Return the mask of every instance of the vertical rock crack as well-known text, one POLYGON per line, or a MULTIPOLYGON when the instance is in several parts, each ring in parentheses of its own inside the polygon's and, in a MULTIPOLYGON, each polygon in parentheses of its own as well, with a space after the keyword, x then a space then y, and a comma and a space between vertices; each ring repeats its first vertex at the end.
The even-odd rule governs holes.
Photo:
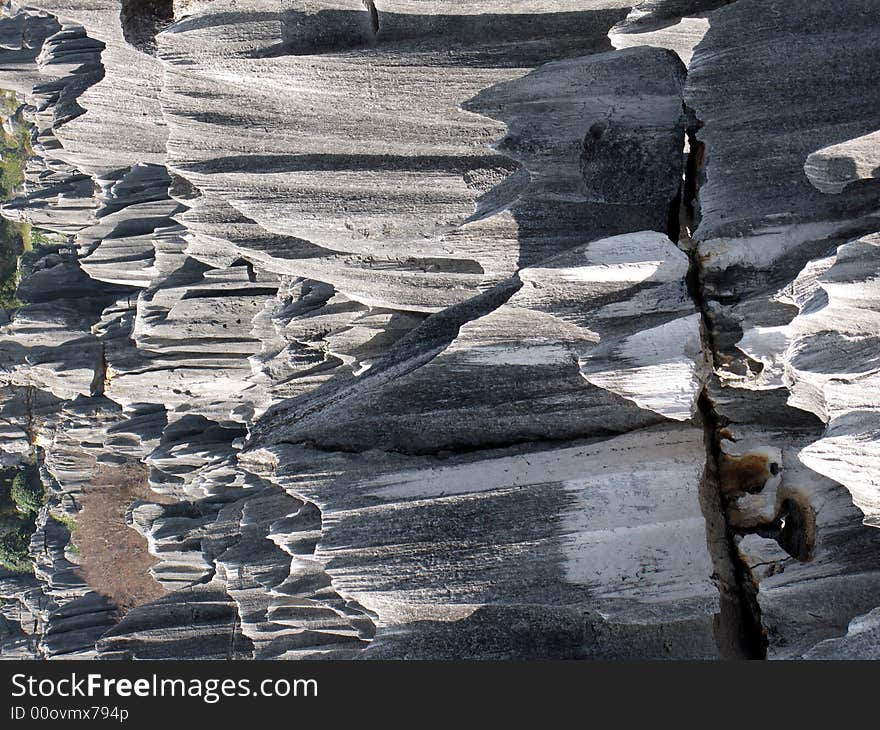
MULTIPOLYGON (((736 545, 735 533, 727 517, 728 498, 723 494, 719 471, 721 455, 720 435, 723 424, 711 398, 707 381, 698 398, 698 408, 703 429, 706 452, 706 464, 701 486, 701 502, 706 520, 709 548, 715 568, 715 578, 720 594, 721 609, 716 621, 716 640, 723 655, 732 659, 766 659, 767 639, 762 625, 760 608, 757 599, 757 586, 736 545)), ((700 329, 703 349, 712 367, 709 378, 714 377, 717 353, 713 336, 712 320, 703 285, 697 243, 691 238, 699 219, 698 194, 704 159, 704 145, 696 139, 696 133, 701 125, 691 109, 685 106, 687 155, 678 208, 678 245, 689 257, 687 290, 701 316, 700 329)))

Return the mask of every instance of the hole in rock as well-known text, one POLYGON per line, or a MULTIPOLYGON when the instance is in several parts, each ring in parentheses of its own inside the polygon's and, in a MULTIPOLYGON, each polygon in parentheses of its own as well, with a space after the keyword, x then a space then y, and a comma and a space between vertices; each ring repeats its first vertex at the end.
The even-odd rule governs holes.
POLYGON ((141 51, 154 55, 156 51, 156 35, 174 20, 174 5, 173 0, 122 0, 120 15, 124 39, 131 45, 141 51))
POLYGON ((808 502, 794 497, 783 499, 776 517, 773 521, 743 530, 739 534, 756 534, 765 538, 775 540, 786 553, 800 562, 812 561, 815 546, 816 526, 814 510, 808 502))
POLYGON ((781 523, 779 535, 775 537, 781 548, 797 560, 804 562, 812 559, 815 542, 816 523, 814 511, 810 505, 793 498, 789 498, 782 501, 779 517, 781 523))
POLYGON ((237 267, 246 267, 248 274, 248 278, 250 282, 256 282, 257 278, 253 263, 243 258, 238 258, 230 264, 230 268, 237 267))

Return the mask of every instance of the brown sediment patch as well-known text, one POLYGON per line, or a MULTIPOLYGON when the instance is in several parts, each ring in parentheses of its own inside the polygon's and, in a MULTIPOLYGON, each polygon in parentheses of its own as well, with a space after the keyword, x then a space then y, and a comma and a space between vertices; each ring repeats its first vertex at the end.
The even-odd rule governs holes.
POLYGON ((126 513, 132 503, 139 500, 167 503, 173 500, 155 493, 149 488, 147 467, 137 461, 120 465, 96 464, 91 483, 84 491, 81 502, 82 510, 77 514, 73 543, 79 554, 80 570, 83 577, 93 589, 109 598, 123 615, 133 608, 161 597, 166 593, 148 571, 158 561, 149 554, 146 539, 126 523, 126 513))
POLYGON ((748 454, 741 456, 733 456, 721 453, 719 460, 719 476, 721 491, 727 498, 748 493, 759 493, 771 477, 779 473, 779 464, 775 462, 771 463, 768 457, 762 454, 748 454))

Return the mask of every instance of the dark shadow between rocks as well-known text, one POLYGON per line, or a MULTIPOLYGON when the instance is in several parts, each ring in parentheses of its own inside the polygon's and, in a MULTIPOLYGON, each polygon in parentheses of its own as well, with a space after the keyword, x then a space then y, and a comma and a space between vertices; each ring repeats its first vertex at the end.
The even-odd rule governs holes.
POLYGON ((287 52, 294 55, 337 53, 379 46, 396 46, 401 55, 420 55, 423 62, 428 62, 423 54, 439 47, 452 58, 464 60, 468 65, 494 67, 528 67, 554 60, 613 49, 606 33, 615 24, 626 16, 624 8, 550 13, 425 14, 382 12, 381 7, 375 16, 366 6, 363 10, 322 10, 314 13, 291 8, 282 12, 282 41, 287 52))
POLYGON ((155 55, 157 49, 156 35, 174 20, 173 0, 122 0, 120 16, 124 38, 128 43, 144 53, 155 55))
POLYGON ((395 627, 392 633, 384 635, 380 632, 364 654, 365 659, 399 658, 425 660, 521 660, 684 659, 712 659, 718 654, 710 632, 702 629, 706 619, 683 620, 661 624, 627 624, 608 621, 596 612, 576 607, 516 606, 482 606, 467 618, 454 621, 422 621, 395 627))

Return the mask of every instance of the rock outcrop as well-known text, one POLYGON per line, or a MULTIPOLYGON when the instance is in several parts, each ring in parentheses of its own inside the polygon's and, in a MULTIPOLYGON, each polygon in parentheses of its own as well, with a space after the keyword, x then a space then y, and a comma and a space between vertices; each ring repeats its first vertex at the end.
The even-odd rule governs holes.
POLYGON ((232 1, 36 0, 7 3, 0 24, 0 86, 14 90, 34 131, 24 188, 1 212, 52 235, 22 259, 21 302, 0 321, 0 444, 3 465, 37 458, 48 494, 30 542, 33 574, 0 571, 0 656, 132 658, 875 658, 880 510, 878 311, 880 117, 876 17, 868 0, 835 3, 723 0, 471 2, 240 0, 232 1), (89 523, 123 519, 129 538, 104 548, 87 540, 89 523), (97 556, 115 550, 132 575, 105 579, 97 556))

